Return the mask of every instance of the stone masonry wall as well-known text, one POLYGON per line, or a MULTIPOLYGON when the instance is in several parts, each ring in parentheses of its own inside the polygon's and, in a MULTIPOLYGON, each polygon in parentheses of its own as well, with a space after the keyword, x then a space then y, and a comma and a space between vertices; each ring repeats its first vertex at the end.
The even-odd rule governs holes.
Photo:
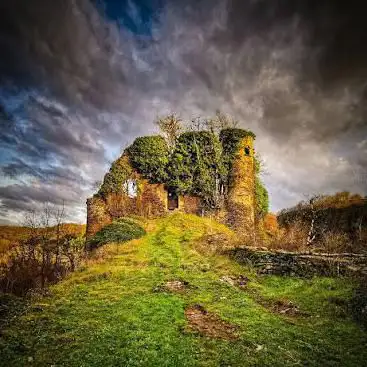
POLYGON ((247 135, 240 143, 239 150, 234 159, 232 167, 231 179, 226 206, 227 212, 227 224, 236 231, 240 233, 245 233, 250 234, 254 233, 255 223, 255 171, 253 138, 247 135))
POLYGON ((200 214, 201 205, 201 201, 199 197, 184 195, 186 196, 180 196, 179 199, 179 211, 180 211, 191 214, 200 214))
POLYGON ((305 278, 309 278, 315 276, 352 276, 367 277, 367 255, 355 254, 330 254, 308 253, 302 253, 279 251, 271 251, 250 247, 240 248, 229 251, 229 255, 241 264, 247 264, 256 268, 259 274, 269 274, 285 276, 296 276, 305 278))
POLYGON ((111 222, 115 219, 132 215, 136 215, 151 218, 161 216, 166 212, 167 202, 167 194, 162 184, 149 184, 146 180, 138 179, 138 192, 136 197, 130 197, 125 194, 120 194, 110 193, 105 198, 99 197, 93 197, 87 200, 87 239, 90 238, 103 227, 111 222))
POLYGON ((87 199, 87 219, 86 238, 89 239, 103 227, 112 222, 112 218, 107 211, 107 207, 106 203, 103 199, 96 197, 91 198, 87 199))

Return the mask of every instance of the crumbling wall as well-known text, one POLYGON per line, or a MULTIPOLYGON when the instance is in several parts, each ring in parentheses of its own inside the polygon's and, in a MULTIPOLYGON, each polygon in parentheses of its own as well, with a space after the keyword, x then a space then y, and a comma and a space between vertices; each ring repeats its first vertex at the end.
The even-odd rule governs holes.
POLYGON ((163 184, 151 184, 146 180, 137 177, 137 197, 130 197, 124 193, 110 193, 104 196, 95 196, 87 200, 87 239, 90 238, 103 227, 111 222, 115 219, 132 215, 142 216, 148 218, 154 218, 165 214, 167 206, 167 195, 163 184))
POLYGON ((164 184, 149 184, 145 179, 141 184, 137 198, 135 211, 130 214, 136 214, 148 218, 152 218, 157 217, 162 215, 166 212, 167 204, 167 194, 164 188, 164 184))
POLYGON ((359 254, 332 254, 304 253, 277 251, 273 251, 263 250, 258 248, 246 247, 229 250, 228 254, 239 263, 253 266, 259 274, 269 274, 285 276, 294 276, 306 278, 311 278, 314 276, 354 276, 367 277, 367 256, 359 254))
POLYGON ((98 197, 93 197, 88 199, 87 200, 87 219, 86 238, 89 239, 102 228, 108 224, 112 222, 112 216, 108 213, 107 208, 106 202, 102 198, 98 197))
POLYGON ((200 214, 201 206, 201 201, 199 197, 198 197, 186 195, 184 196, 180 196, 179 199, 179 211, 190 214, 200 214))
POLYGON ((255 227, 255 182, 254 134, 248 131, 240 129, 224 129, 221 133, 220 141, 211 132, 198 132, 194 134, 183 134, 181 144, 182 152, 186 158, 185 163, 180 162, 178 170, 172 170, 175 164, 170 163, 169 152, 163 138, 158 136, 138 138, 111 166, 98 193, 88 201, 87 235, 91 236, 105 224, 117 218, 132 215, 137 215, 149 218, 160 216, 167 212, 168 196, 164 184, 169 185, 173 178, 175 193, 184 192, 189 194, 178 197, 178 211, 195 214, 216 217, 242 235, 253 236, 255 227), (194 164, 195 169, 192 173, 196 180, 191 188, 187 187, 187 182, 181 181, 180 177, 185 177, 185 165, 190 167, 194 164), (206 175, 204 180, 198 180, 195 162, 197 158, 199 146, 202 151, 199 155, 201 164, 200 169, 204 169, 206 175), (213 198, 213 203, 208 206, 208 188, 223 199, 219 202, 213 198), (136 192, 131 193, 131 188, 137 188, 136 192), (206 197, 205 206, 201 198, 206 197), (194 138, 195 144, 190 144, 194 138), (197 195, 193 197, 190 193, 197 195))

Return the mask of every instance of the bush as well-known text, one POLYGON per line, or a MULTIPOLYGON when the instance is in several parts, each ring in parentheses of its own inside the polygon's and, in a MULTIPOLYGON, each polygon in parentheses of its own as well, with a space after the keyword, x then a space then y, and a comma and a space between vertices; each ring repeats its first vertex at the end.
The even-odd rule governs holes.
POLYGON ((255 186, 256 208, 256 214, 258 218, 264 218, 264 216, 268 213, 269 209, 269 197, 268 192, 264 185, 259 177, 255 177, 255 186))
POLYGON ((125 242, 134 239, 142 237, 146 233, 144 229, 134 221, 127 219, 119 219, 104 227, 98 232, 95 235, 89 242, 89 248, 92 249, 97 248, 108 243, 117 242, 125 242))
POLYGON ((310 249, 306 243, 308 235, 308 228, 300 221, 295 223, 287 229, 281 228, 276 229, 271 237, 267 243, 264 244, 270 249, 277 250, 294 251, 298 251, 302 252, 310 249))
POLYGON ((55 283, 63 278, 69 273, 75 270, 83 258, 85 241, 83 236, 78 236, 71 234, 67 234, 59 237, 52 227, 38 229, 38 233, 20 242, 10 254, 6 262, 0 264, 0 292, 8 293, 12 293, 19 296, 25 296, 30 289, 42 288, 42 289, 51 284, 55 283))
POLYGON ((131 167, 129 161, 128 157, 124 154, 123 155, 114 162, 113 162, 109 171, 105 176, 102 184, 99 190, 98 194, 104 196, 110 193, 114 193, 119 194, 123 192, 125 188, 124 183, 129 179, 133 172, 131 167))
POLYGON ((342 232, 329 231, 322 234, 318 245, 320 249, 329 253, 348 252, 352 252, 352 245, 347 234, 342 232))

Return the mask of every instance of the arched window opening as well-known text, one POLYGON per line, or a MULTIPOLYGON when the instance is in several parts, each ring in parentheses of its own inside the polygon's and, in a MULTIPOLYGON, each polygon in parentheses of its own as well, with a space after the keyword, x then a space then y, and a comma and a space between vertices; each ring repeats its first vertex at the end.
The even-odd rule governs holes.
POLYGON ((250 156, 250 147, 246 146, 244 150, 245 151, 245 155, 250 156))
POLYGON ((133 198, 137 197, 138 190, 137 187, 137 181, 133 179, 128 179, 124 184, 124 190, 128 197, 133 198))

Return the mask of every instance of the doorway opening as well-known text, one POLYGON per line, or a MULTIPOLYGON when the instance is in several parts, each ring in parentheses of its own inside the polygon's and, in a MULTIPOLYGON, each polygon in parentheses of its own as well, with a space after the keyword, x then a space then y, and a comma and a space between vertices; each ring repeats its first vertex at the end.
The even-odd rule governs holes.
POLYGON ((168 210, 173 210, 177 209, 179 205, 179 201, 177 193, 172 190, 168 190, 167 192, 167 196, 168 200, 167 201, 168 205, 168 210))

